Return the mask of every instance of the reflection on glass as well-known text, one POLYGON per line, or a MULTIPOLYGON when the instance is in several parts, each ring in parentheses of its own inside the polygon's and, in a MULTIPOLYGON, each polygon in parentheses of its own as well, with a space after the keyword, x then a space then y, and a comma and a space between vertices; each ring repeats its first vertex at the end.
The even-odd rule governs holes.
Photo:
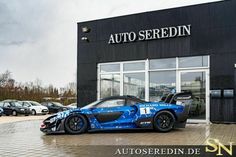
POLYGON ((124 74, 124 95, 132 95, 137 97, 141 99, 145 99, 145 73, 127 73, 129 74, 124 74))
POLYGON ((120 95, 120 75, 118 74, 109 74, 105 75, 101 75, 101 82, 100 87, 101 85, 100 89, 101 89, 100 97, 103 98, 110 96, 113 96, 120 95))
POLYGON ((149 97, 150 101, 160 101, 162 96, 166 94, 170 93, 174 90, 176 89, 176 72, 174 71, 163 71, 159 72, 150 72, 150 76, 149 91, 149 97))
POLYGON ((145 62, 138 62, 136 63, 124 63, 124 71, 134 71, 141 70, 145 70, 145 62))
POLYGON ((163 69, 176 68, 176 58, 168 58, 166 59, 158 59, 150 60, 150 69, 163 69))
POLYGON ((101 65, 101 72, 119 72, 120 70, 120 64, 103 64, 105 65, 101 65))
POLYGON ((191 119, 205 119, 206 115, 206 110, 205 112, 206 107, 205 103, 206 98, 205 95, 206 87, 206 83, 205 72, 187 72, 185 73, 181 73, 181 91, 191 91, 193 95, 193 101, 190 107, 190 111, 189 115, 191 119))
POLYGON ((179 58, 179 68, 183 68, 194 67, 204 67, 208 66, 208 56, 197 56, 195 57, 185 57, 179 58))

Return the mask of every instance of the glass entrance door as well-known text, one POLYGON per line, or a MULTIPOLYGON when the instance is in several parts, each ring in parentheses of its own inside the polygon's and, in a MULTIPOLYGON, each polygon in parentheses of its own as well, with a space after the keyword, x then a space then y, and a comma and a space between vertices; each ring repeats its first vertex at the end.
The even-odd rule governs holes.
POLYGON ((190 107, 189 118, 189 119, 200 120, 205 120, 207 119, 207 115, 206 115, 208 107, 207 108, 208 103, 207 96, 207 83, 208 85, 207 76, 207 71, 181 71, 180 74, 180 91, 182 92, 187 91, 192 92, 193 97, 193 101, 190 107))

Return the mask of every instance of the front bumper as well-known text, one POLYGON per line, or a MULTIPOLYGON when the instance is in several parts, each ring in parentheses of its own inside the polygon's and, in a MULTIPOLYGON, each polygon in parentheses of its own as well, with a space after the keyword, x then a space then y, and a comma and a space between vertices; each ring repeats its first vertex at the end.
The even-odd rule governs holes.
POLYGON ((36 114, 45 114, 49 113, 49 110, 47 109, 42 109, 36 114))
POLYGON ((49 117, 43 121, 40 127, 40 131, 41 131, 46 134, 64 133, 64 120, 60 120, 55 117, 57 116, 51 116, 49 117), (52 121, 49 120, 53 118, 56 118, 54 119, 56 120, 52 121))

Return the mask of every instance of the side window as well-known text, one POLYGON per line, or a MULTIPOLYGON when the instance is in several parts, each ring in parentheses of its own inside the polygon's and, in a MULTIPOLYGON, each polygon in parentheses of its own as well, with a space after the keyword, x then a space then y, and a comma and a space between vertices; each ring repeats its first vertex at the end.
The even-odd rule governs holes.
POLYGON ((5 102, 3 106, 6 107, 10 107, 10 103, 6 102, 6 104, 5 102))
POLYGON ((3 107, 3 102, 0 102, 0 107, 3 107))
POLYGON ((123 99, 112 99, 114 100, 109 100, 102 102, 95 107, 98 108, 108 108, 115 107, 124 106, 125 104, 125 100, 123 99))
POLYGON ((51 107, 55 106, 55 105, 49 102, 49 103, 46 104, 51 107))
POLYGON ((32 105, 28 104, 30 103, 24 102, 22 106, 26 107, 30 107, 32 105))
POLYGON ((130 106, 134 105, 138 103, 140 103, 136 101, 131 99, 128 99, 127 101, 127 105, 130 106))

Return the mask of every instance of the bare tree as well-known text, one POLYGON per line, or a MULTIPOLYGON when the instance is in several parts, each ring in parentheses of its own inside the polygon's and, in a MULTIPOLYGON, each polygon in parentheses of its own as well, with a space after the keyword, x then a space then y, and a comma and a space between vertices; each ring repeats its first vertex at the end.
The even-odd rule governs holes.
POLYGON ((11 79, 12 75, 11 77, 11 72, 8 70, 7 70, 2 74, 0 74, 0 85, 1 87, 5 87, 10 79, 11 79))

